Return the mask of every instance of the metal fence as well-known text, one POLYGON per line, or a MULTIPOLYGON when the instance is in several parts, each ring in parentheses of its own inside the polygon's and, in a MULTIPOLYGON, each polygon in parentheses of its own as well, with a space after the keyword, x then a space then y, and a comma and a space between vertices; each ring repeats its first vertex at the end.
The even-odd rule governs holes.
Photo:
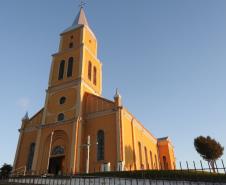
MULTIPOLYGON (((101 168, 92 170, 96 173, 87 174, 83 174, 63 173, 55 175, 46 173, 46 171, 26 171, 28 172, 21 171, 21 173, 14 173, 10 176, 9 181, 19 183, 37 184, 52 185, 93 185, 97 184, 116 185, 154 185, 158 185, 162 184, 165 185, 170 184, 168 185, 174 184, 179 185, 182 181, 184 185, 186 185, 186 182, 195 182, 204 182, 205 185, 212 184, 226 184, 226 170, 223 159, 216 162, 215 161, 214 170, 208 162, 204 161, 193 161, 189 163, 188 161, 182 162, 177 162, 177 168, 172 170, 164 169, 165 165, 159 164, 158 169, 149 169, 139 170, 135 171, 130 168, 125 171, 117 171, 117 168, 111 168, 111 171, 105 172, 101 171, 101 168), (213 174, 213 179, 211 176, 206 179, 199 175, 209 175, 213 174), (196 172, 194 173, 186 173, 188 172, 196 172), (187 174, 193 174, 190 176, 187 174)), ((198 183, 201 185, 202 183, 198 183)))
MULTIPOLYGON (((190 171, 205 172, 221 174, 226 174, 226 170, 225 165, 223 159, 219 160, 214 163, 214 170, 210 163, 206 161, 201 161, 201 160, 197 162, 197 161, 188 162, 188 161, 183 162, 179 161, 175 169, 168 169, 168 167, 167 166, 160 163, 159 164, 156 168, 149 168, 143 169, 140 171, 151 170, 173 170, 190 171)), ((26 171, 26 167, 22 167, 19 171, 14 171, 12 172, 12 176, 25 176, 29 175, 38 176, 42 176, 47 174, 51 176, 51 174, 48 174, 46 170, 38 171, 26 171)), ((109 171, 114 172, 118 171, 135 171, 137 170, 133 170, 132 166, 131 166, 125 170, 126 169, 122 170, 116 169, 118 168, 114 166, 110 166, 112 167, 108 170, 105 171, 109 171)), ((75 174, 71 172, 67 171, 66 173, 61 173, 53 176, 64 176, 79 175, 83 175, 79 173, 77 173, 75 174)), ((93 173, 105 172, 100 168, 101 167, 98 168, 90 169, 92 172, 93 173)))
POLYGON ((179 162, 177 168, 178 169, 180 170, 195 171, 207 172, 214 173, 222 173, 226 174, 226 170, 225 165, 223 159, 222 159, 218 161, 215 161, 214 166, 214 168, 211 167, 210 163, 205 161, 206 162, 201 161, 201 160, 198 162, 193 161, 189 163, 188 161, 185 161, 185 163, 179 162))

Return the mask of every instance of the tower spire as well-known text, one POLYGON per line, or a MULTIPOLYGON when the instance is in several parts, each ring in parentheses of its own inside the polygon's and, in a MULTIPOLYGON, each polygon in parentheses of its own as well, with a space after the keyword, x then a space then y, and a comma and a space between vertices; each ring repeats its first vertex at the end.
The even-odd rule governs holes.
POLYGON ((119 92, 118 88, 116 88, 116 91, 114 96, 115 104, 117 107, 123 106, 122 105, 122 98, 119 92))
POLYGON ((80 25, 84 25, 89 26, 85 13, 82 5, 81 4, 80 10, 75 19, 72 25, 73 26, 80 25))
POLYGON ((85 4, 83 0, 81 0, 79 13, 77 15, 74 21, 73 22, 73 23, 70 27, 63 31, 63 33, 70 31, 82 25, 89 27, 89 26, 85 13, 83 8, 85 4))
POLYGON ((25 116, 21 119, 24 121, 25 120, 29 120, 28 112, 26 112, 25 116))

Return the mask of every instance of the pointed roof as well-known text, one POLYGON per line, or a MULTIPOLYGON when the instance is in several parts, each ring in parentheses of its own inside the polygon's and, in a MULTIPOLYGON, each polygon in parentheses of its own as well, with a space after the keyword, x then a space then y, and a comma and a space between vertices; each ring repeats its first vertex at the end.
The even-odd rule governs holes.
POLYGON ((119 92, 118 88, 116 88, 116 93, 115 91, 114 99, 117 98, 121 98, 121 96, 119 92))
POLYGON ((88 23, 87 18, 86 20, 86 16, 83 8, 80 8, 80 10, 73 23, 72 26, 75 25, 84 25, 89 26, 88 23))
POLYGON ((73 23, 70 27, 63 31, 63 33, 70 31, 76 28, 82 26, 80 25, 84 25, 88 27, 89 27, 89 26, 85 13, 83 8, 81 7, 79 12, 76 17, 73 23))
POLYGON ((27 111, 25 115, 22 119, 23 120, 29 120, 28 112, 27 111))

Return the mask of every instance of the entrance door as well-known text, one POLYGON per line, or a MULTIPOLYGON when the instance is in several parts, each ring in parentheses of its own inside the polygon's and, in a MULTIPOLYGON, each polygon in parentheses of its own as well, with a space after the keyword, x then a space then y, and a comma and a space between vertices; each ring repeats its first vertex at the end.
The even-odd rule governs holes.
POLYGON ((62 163, 64 156, 59 156, 61 157, 51 157, 50 160, 49 165, 49 169, 48 173, 58 175, 62 173, 62 163))

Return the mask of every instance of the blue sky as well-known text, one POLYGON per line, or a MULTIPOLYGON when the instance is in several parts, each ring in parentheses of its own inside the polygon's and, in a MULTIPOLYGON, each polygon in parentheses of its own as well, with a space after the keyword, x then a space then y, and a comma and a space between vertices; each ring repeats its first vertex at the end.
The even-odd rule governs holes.
MULTIPOLYGON (((135 0, 116 0, 112 1, 100 0, 88 1, 85 10, 90 25, 98 40, 99 46, 98 55, 103 64, 103 96, 112 100, 116 87, 118 87, 123 98, 123 104, 157 137, 169 136, 174 144, 177 161, 197 161, 201 159, 193 147, 193 139, 200 135, 209 135, 217 139, 226 148, 226 33, 226 0, 135 0)), ((30 116, 39 110, 44 105, 45 93, 47 86, 52 54, 57 51, 59 42, 59 34, 72 23, 79 9, 77 0, 50 0, 46 1, 30 0, 0 0, 0 74, 1 94, 0 98, 1 104, 0 141, 0 164, 5 162, 12 163, 14 158, 18 137, 18 130, 23 116, 27 110, 30 116)))

